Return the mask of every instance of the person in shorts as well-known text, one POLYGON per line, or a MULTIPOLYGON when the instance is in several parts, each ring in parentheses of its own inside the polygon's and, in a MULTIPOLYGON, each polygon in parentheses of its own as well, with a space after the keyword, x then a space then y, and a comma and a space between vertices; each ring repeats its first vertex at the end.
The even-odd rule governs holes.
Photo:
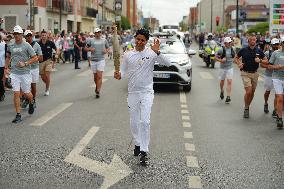
MULTIPOLYGON (((24 33, 25 39, 26 37, 26 42, 28 42, 33 48, 37 56, 38 60, 38 61, 32 64, 31 65, 31 70, 32 80, 31 87, 31 91, 33 95, 34 108, 35 106, 36 108, 36 93, 37 89, 36 88, 36 84, 38 83, 39 79, 39 61, 42 61, 43 59, 41 48, 39 44, 35 41, 33 41, 33 34, 30 30, 26 30, 24 33)), ((27 103, 23 103, 23 105, 27 104, 27 103)), ((24 108, 26 107, 21 106, 24 108)), ((25 101, 27 102, 27 100, 25 101)))
POLYGON ((273 52, 269 61, 269 64, 268 69, 272 69, 273 71, 272 77, 273 85, 275 90, 277 105, 276 104, 277 116, 276 122, 278 128, 283 128, 282 111, 283 113, 283 102, 284 78, 284 36, 282 37, 281 38, 281 51, 280 49, 273 52))
POLYGON ((11 72, 10 76, 13 89, 14 93, 14 105, 17 113, 15 119, 11 122, 16 123, 21 122, 20 103, 20 92, 22 89, 24 96, 28 99, 29 103, 29 108, 28 113, 33 115, 34 111, 33 96, 31 92, 31 84, 32 80, 31 69, 30 65, 38 61, 37 57, 33 49, 29 43, 23 41, 23 31, 21 27, 17 25, 13 30, 13 34, 15 39, 14 43, 8 45, 6 63, 5 68, 8 68, 9 64, 11 64, 11 72))
MULTIPOLYGON (((273 70, 268 69, 269 63, 268 65, 268 61, 263 61, 261 65, 264 68, 266 68, 264 74, 264 87, 265 91, 264 96, 264 112, 269 114, 268 101, 270 93, 273 88, 273 83, 272 78, 273 70)), ((279 46, 280 40, 276 38, 273 38, 271 41, 271 49, 265 52, 265 55, 268 59, 269 60, 272 55, 273 52, 279 49, 279 46)), ((275 95, 274 102, 274 109, 272 115, 272 116, 276 118, 277 117, 276 108, 277 100, 276 102, 276 97, 275 95)))
POLYGON ((240 69, 244 87, 245 91, 244 100, 245 107, 244 105, 244 112, 243 117, 245 118, 249 118, 249 107, 253 99, 254 95, 257 85, 259 75, 258 70, 259 66, 262 62, 263 61, 267 61, 267 59, 261 49, 257 48, 256 45, 256 37, 254 34, 250 34, 248 38, 248 47, 242 48, 238 53, 235 59, 236 64, 238 65, 240 69))
POLYGON ((84 49, 92 53, 92 57, 91 68, 93 72, 94 77, 94 81, 96 85, 95 94, 96 92, 96 98, 99 98, 102 85, 103 71, 104 73, 105 63, 105 54, 108 53, 109 49, 109 46, 107 40, 102 38, 101 35, 101 29, 97 28, 95 30, 95 38, 91 41, 88 42, 88 45, 91 47, 87 47, 84 49))
MULTIPOLYGON (((53 68, 53 60, 52 62, 53 56, 52 52, 54 49, 57 53, 58 55, 60 52, 59 50, 58 53, 54 42, 47 39, 47 32, 43 30, 41 33, 41 39, 38 44, 40 45, 42 51, 43 57, 43 59, 41 63, 40 61, 39 67, 39 71, 42 79, 46 86, 45 87, 45 96, 49 96, 50 92, 49 93, 50 87, 50 82, 51 78, 50 74, 53 68)), ((58 56, 57 54, 56 57, 58 56)))
POLYGON ((225 37, 227 38, 224 38, 224 47, 219 50, 216 54, 216 60, 220 62, 220 69, 219 73, 220 85, 220 91, 221 89, 220 96, 221 100, 225 99, 224 98, 224 88, 225 80, 227 80, 227 85, 226 89, 227 95, 225 102, 225 103, 229 104, 231 101, 231 93, 232 87, 233 71, 234 73, 233 66, 233 62, 235 55, 235 53, 231 45, 232 41, 233 40, 229 37, 225 37))

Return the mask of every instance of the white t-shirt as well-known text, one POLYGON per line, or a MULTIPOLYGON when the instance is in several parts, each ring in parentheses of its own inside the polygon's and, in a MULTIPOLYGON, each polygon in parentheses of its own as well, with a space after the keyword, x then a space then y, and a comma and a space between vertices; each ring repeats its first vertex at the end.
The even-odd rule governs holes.
POLYGON ((5 67, 5 42, 3 41, 1 42, 0 43, 0 67, 5 67))

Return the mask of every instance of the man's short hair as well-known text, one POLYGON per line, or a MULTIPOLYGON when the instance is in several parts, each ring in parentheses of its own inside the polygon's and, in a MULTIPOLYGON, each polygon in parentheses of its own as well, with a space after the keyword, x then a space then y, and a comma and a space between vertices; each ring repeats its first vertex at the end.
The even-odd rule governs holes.
POLYGON ((136 38, 138 34, 139 35, 143 35, 146 39, 147 40, 149 40, 150 35, 149 30, 148 30, 144 28, 141 28, 137 30, 135 36, 136 38))
POLYGON ((42 29, 41 34, 46 33, 47 33, 44 29, 43 31, 42 29))

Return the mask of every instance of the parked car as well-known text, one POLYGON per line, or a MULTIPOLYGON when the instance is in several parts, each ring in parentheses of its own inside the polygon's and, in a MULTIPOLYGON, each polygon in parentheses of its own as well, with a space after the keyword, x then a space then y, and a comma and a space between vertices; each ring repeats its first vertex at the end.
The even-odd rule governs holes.
POLYGON ((154 77, 153 79, 154 85, 174 85, 183 86, 184 91, 188 92, 191 90, 192 80, 192 64, 189 56, 195 55, 197 51, 191 50, 187 50, 182 40, 175 36, 169 36, 163 35, 155 37, 159 37, 161 43, 160 48, 160 52, 170 59, 172 64, 170 67, 162 66, 157 62, 154 66, 154 77))

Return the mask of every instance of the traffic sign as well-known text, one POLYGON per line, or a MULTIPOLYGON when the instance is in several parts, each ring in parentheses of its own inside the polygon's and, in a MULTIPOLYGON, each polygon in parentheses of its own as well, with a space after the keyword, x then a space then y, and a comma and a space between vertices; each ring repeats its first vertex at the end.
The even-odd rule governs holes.
POLYGON ((284 31, 284 4, 283 0, 270 0, 270 19, 269 26, 271 35, 273 33, 278 33, 284 31))

